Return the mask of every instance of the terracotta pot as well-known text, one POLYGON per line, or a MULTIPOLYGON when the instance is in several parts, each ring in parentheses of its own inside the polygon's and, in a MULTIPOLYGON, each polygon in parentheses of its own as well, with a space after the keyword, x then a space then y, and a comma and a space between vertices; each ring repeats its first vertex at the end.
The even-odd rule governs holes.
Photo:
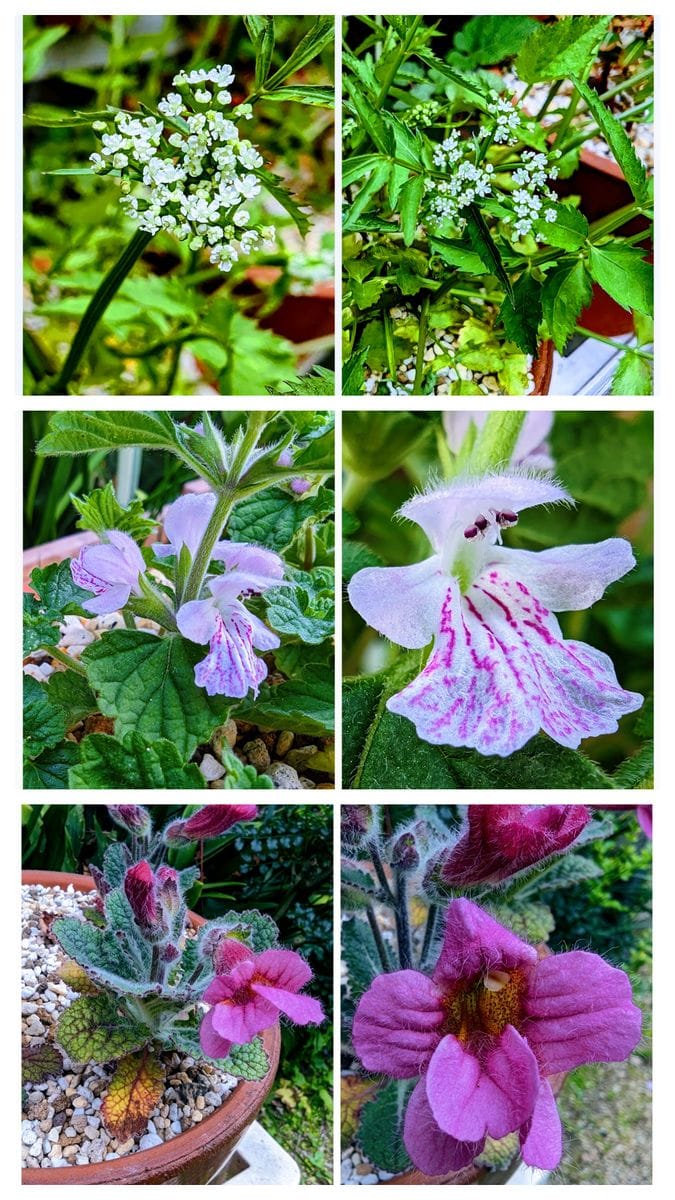
POLYGON ((554 362, 554 348, 552 340, 547 340, 541 343, 537 357, 532 362, 532 373, 534 380, 534 389, 531 395, 540 396, 549 394, 554 362))
MULTIPOLYGON (((261 1035, 272 1067, 264 1080, 255 1082, 239 1082, 234 1091, 216 1111, 199 1124, 162 1145, 124 1157, 98 1164, 58 1168, 27 1168, 22 1171, 22 1184, 73 1185, 205 1184, 232 1154, 245 1131, 253 1122, 271 1090, 278 1065, 280 1048, 280 1030, 278 1024, 261 1035)), ((77 891, 88 892, 95 888, 90 876, 44 871, 24 871, 21 883, 67 888, 71 883, 77 891)), ((190 912, 189 919, 193 929, 205 924, 204 918, 190 912)))
MULTIPOLYGON (((297 295, 287 294, 276 310, 260 320, 261 328, 269 329, 295 344, 299 344, 334 335, 335 329, 335 315, 334 311, 335 293, 334 281, 329 280, 315 283, 310 293, 297 295)), ((281 268, 261 266, 246 270, 245 281, 238 289, 243 293, 254 294, 259 291, 264 297, 265 289, 272 285, 281 275, 281 268)))

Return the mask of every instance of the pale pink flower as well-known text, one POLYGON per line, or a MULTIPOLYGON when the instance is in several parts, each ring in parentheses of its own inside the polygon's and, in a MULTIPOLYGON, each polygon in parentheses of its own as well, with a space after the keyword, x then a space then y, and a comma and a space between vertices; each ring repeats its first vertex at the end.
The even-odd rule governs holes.
POLYGON ((76 559, 71 560, 71 576, 78 586, 95 594, 95 599, 84 602, 83 607, 93 614, 109 614, 122 609, 128 602, 132 594, 138 597, 141 593, 138 584, 139 575, 145 571, 145 565, 140 549, 129 535, 121 531, 111 530, 103 534, 106 540, 102 543, 83 547, 76 559))

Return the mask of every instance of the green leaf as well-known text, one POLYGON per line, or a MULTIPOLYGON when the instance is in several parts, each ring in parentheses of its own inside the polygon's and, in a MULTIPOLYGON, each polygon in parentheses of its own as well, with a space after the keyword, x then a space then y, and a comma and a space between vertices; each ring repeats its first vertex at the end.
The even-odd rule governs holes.
POLYGON ((581 78, 575 78, 574 82, 576 87, 596 121, 618 164, 621 168, 637 204, 646 205, 650 200, 650 186, 646 171, 623 125, 608 109, 594 90, 581 78))
POLYGON ((363 394, 365 379, 364 370, 368 352, 367 347, 363 347, 344 361, 342 375, 342 394, 346 396, 355 396, 363 394))
POLYGON ((308 214, 302 210, 298 201, 287 189, 283 179, 265 168, 252 168, 252 172, 258 179, 264 188, 284 209, 292 219, 303 239, 309 230, 310 223, 308 214))
POLYGON ((91 598, 91 594, 77 585, 73 579, 70 567, 70 558, 57 563, 50 564, 44 568, 35 568, 31 573, 30 586, 38 595, 43 606, 60 614, 76 612, 82 614, 82 604, 91 598))
POLYGON ((44 1042, 37 1045, 22 1046, 21 1065, 22 1085, 29 1083, 40 1083, 51 1076, 57 1076, 62 1074, 64 1069, 63 1060, 58 1048, 49 1042, 44 1042))
POLYGON ((494 241, 480 209, 473 203, 466 212, 467 232, 473 249, 488 270, 497 277, 509 298, 513 301, 513 289, 509 278, 504 268, 498 248, 494 241))
POLYGON ((138 966, 114 936, 89 921, 69 917, 57 919, 52 926, 52 932, 67 955, 83 967, 94 983, 99 984, 108 991, 112 990, 121 994, 142 995, 158 994, 162 986, 142 978, 138 966))
POLYGON ((548 868, 544 868, 537 877, 536 885, 538 894, 576 885, 587 880, 602 876, 603 870, 601 866, 592 859, 575 853, 570 853, 557 860, 548 868))
POLYGON ((374 107, 371 100, 364 93, 355 80, 345 75, 344 80, 344 86, 354 111, 362 129, 366 131, 374 146, 388 159, 392 157, 394 150, 394 141, 393 132, 386 124, 381 115, 374 107))
POLYGON ((259 90, 266 81, 274 49, 275 41, 274 19, 271 15, 248 18, 244 18, 248 32, 254 42, 255 56, 255 88, 259 90))
POLYGON ((244 764, 235 753, 228 748, 222 747, 220 754, 222 764, 226 771, 223 784, 225 790, 271 789, 274 785, 270 777, 264 774, 259 774, 253 764, 244 764))
POLYGON ((428 435, 429 427, 424 418, 417 414, 408 412, 382 412, 376 426, 372 421, 370 412, 345 412, 343 416, 343 459, 346 469, 353 471, 364 479, 374 482, 391 474, 428 435))
POLYGON ((62 409, 50 418, 47 434, 38 443, 36 454, 49 456, 86 454, 99 450, 108 450, 123 446, 137 446, 152 449, 166 450, 178 455, 180 449, 173 423, 168 413, 132 411, 127 410, 86 412, 62 409))
POLYGON ((59 1018, 58 1037, 61 1048, 74 1063, 93 1062, 109 1062, 142 1047, 152 1036, 148 1027, 120 1012, 118 1004, 107 995, 81 996, 71 1004, 59 1018))
POLYGON ((66 725, 63 711, 51 703, 46 687, 30 676, 23 675, 24 750, 24 755, 28 758, 35 758, 41 754, 43 750, 54 747, 63 740, 66 732, 66 725))
POLYGON ((555 204, 547 202, 547 207, 555 210, 556 220, 552 223, 541 218, 536 224, 536 234, 539 239, 550 245, 572 252, 579 250, 586 240, 589 234, 589 227, 587 219, 580 210, 568 204, 561 203, 555 204))
POLYGON ((382 161, 381 155, 377 154, 363 154, 361 155, 354 155, 344 161, 342 169, 342 183, 343 187, 347 187, 352 183, 366 175, 370 174, 382 161))
POLYGON ((128 867, 131 863, 131 855, 125 843, 113 843, 105 850, 103 861, 103 872, 105 880, 111 888, 119 888, 122 884, 128 867))
POLYGON ((266 83, 266 91, 270 91, 281 85, 286 79, 300 70, 320 54, 325 47, 333 42, 334 34, 334 18, 330 16, 320 16, 301 40, 283 65, 266 83))
POLYGON ((460 241, 433 236, 429 240, 430 248, 447 264, 460 270, 475 275, 485 274, 490 268, 486 266, 478 253, 460 241))
POLYGON ((47 694, 50 702, 62 710, 66 724, 66 728, 70 729, 88 716, 97 711, 98 703, 85 677, 74 670, 54 671, 50 677, 47 686, 47 694))
POLYGON ((228 524, 228 532, 231 539, 240 542, 256 542, 280 553, 285 550, 310 521, 316 521, 334 514, 334 493, 323 486, 315 494, 310 493, 298 499, 293 493, 277 488, 269 488, 243 500, 237 504, 228 524))
POLYGON ((239 704, 236 709, 236 718, 271 730, 282 729, 310 735, 327 733, 334 731, 334 689, 332 671, 326 671, 321 677, 312 675, 300 681, 290 680, 277 685, 262 685, 257 699, 239 704))
POLYGON ((517 900, 513 907, 506 905, 490 905, 490 912, 498 922, 504 925, 520 938, 533 945, 542 942, 547 942, 550 934, 555 927, 555 921, 549 905, 538 903, 527 903, 517 900))
POLYGON ((517 345, 524 353, 535 356, 539 345, 538 330, 542 315, 542 288, 526 271, 516 282, 513 289, 513 299, 505 297, 500 313, 507 337, 517 345))
POLYGON ((348 971, 350 998, 355 1001, 369 988, 374 978, 383 973, 383 966, 379 956, 371 928, 364 920, 356 916, 350 916, 342 925, 342 955, 348 971))
POLYGON ((198 936, 199 947, 201 947, 205 937, 210 936, 208 931, 221 930, 229 936, 246 943, 257 954, 275 946, 278 941, 278 929, 271 917, 256 910, 247 910, 240 912, 230 910, 220 917, 209 922, 207 926, 202 926, 198 936))
POLYGON ((205 779, 195 763, 185 763, 172 742, 160 738, 151 744, 139 734, 131 732, 121 741, 107 734, 90 734, 80 744, 80 763, 70 771, 70 786, 75 789, 100 788, 119 789, 130 788, 199 789, 205 787, 205 779))
MULTIPOLYGON (((454 46, 464 56, 469 57, 471 66, 494 66, 517 54, 526 38, 537 26, 535 20, 528 16, 509 15, 502 12, 498 15, 485 15, 475 16, 468 20, 455 35, 454 46)), ((459 55, 456 56, 459 66, 459 55)))
POLYGON ((173 743, 183 761, 188 760, 201 741, 207 742, 215 727, 227 718, 228 700, 220 696, 210 697, 194 683, 194 666, 204 655, 204 649, 173 635, 161 637, 139 631, 117 630, 108 633, 84 650, 81 660, 86 667, 89 681, 99 699, 100 710, 115 721, 115 735, 122 740, 126 734, 134 734, 151 743, 164 738, 173 743))
POLYGON ((278 88, 271 92, 265 92, 264 100, 281 101, 294 101, 319 107, 332 108, 335 103, 335 93, 333 88, 317 85, 301 85, 297 84, 278 88))
POLYGON ((360 282, 355 278, 350 281, 349 292, 352 300, 358 309, 363 310, 377 304, 382 294, 391 283, 390 279, 383 277, 377 276, 364 282, 360 282))
POLYGON ((653 362, 648 358, 628 348, 622 355, 612 380, 611 389, 611 394, 615 396, 651 396, 653 392, 653 362))
POLYGON ((567 78, 571 76, 586 76, 601 44, 609 30, 610 17, 606 16, 571 16, 560 18, 553 24, 538 24, 523 46, 516 62, 517 75, 528 84, 567 78))
POLYGON ((613 776, 614 787, 625 789, 653 789, 654 765, 654 749, 653 744, 650 740, 633 755, 620 764, 613 776))
POLYGON ((376 1097, 364 1104, 361 1114, 357 1137, 358 1143, 366 1161, 371 1162, 381 1170, 395 1174, 405 1171, 411 1164, 403 1140, 403 1121, 413 1083, 407 1080, 393 1080, 378 1091, 376 1097))
POLYGON ((45 750, 38 756, 24 763, 23 778, 23 789, 66 789, 70 786, 68 780, 69 771, 79 759, 79 748, 74 742, 64 742, 52 749, 45 750))
POLYGON ((619 243, 602 246, 590 246, 589 267, 592 278, 619 304, 626 309, 635 309, 648 316, 653 316, 653 267, 643 257, 643 251, 638 247, 624 245, 619 243))
POLYGON ((405 245, 410 246, 414 240, 418 222, 419 211, 425 188, 425 180, 423 175, 417 175, 410 178, 401 190, 399 198, 399 209, 401 217, 401 224, 405 245))
POLYGON ((557 268, 547 275, 542 292, 542 306, 544 319, 550 336, 553 340, 558 351, 562 353, 569 338, 574 330, 581 312, 590 302, 592 294, 591 284, 584 262, 578 259, 573 265, 565 265, 557 268))
POLYGON ((455 83, 465 91, 485 101, 487 97, 487 89, 482 88, 472 79, 470 75, 452 68, 427 49, 416 49, 415 54, 424 63, 455 83))
POLYGON ((385 565, 382 558, 369 547, 363 543, 352 541, 344 541, 342 551, 342 576, 344 581, 348 583, 359 570, 368 567, 385 565))
POLYGON ((315 568, 312 572, 297 571, 293 573, 292 586, 270 589, 265 596, 267 607, 267 620, 273 629, 280 633, 309 645, 319 644, 333 636, 335 616, 335 596, 333 572, 327 568, 315 568))
POLYGON ((57 624, 61 618, 61 614, 56 610, 45 608, 37 598, 29 593, 23 593, 23 652, 25 656, 32 654, 38 649, 56 645, 61 638, 61 634, 57 624))
POLYGON ((73 505, 80 515, 76 528, 93 531, 100 537, 108 530, 119 530, 127 533, 135 540, 141 542, 156 529, 156 521, 146 518, 143 514, 143 501, 135 498, 124 508, 118 503, 112 482, 108 482, 105 487, 97 489, 83 497, 71 497, 73 505))

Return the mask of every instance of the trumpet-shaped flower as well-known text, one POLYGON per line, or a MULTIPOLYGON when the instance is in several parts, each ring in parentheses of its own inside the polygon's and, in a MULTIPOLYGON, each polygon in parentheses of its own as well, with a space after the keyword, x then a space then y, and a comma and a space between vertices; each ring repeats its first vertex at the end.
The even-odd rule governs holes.
POLYGON ((443 883, 453 886, 473 886, 480 883, 500 881, 567 848, 578 837, 590 820, 590 811, 583 805, 552 805, 532 806, 526 805, 468 805, 466 826, 456 844, 442 853, 437 866, 438 876, 443 883))
POLYGON ((353 1045, 365 1069, 399 1079, 418 1079, 405 1113, 403 1136, 411 1160, 424 1174, 435 1175, 463 1169, 482 1151, 486 1137, 500 1138, 517 1131, 523 1159, 528 1165, 554 1170, 562 1154, 562 1131, 549 1077, 587 1063, 625 1060, 640 1040, 641 1014, 632 1001, 629 977, 594 954, 578 951, 543 958, 472 902, 459 898, 448 907, 442 950, 431 977, 411 969, 378 976, 359 1002, 353 1024, 353 1045))
POLYGON ((503 547, 502 530, 517 523, 519 512, 531 506, 569 501, 567 494, 553 479, 513 469, 507 473, 464 478, 410 499, 400 513, 419 524, 430 540, 434 553, 423 562, 403 567, 363 569, 355 574, 349 586, 349 601, 368 624, 401 646, 421 649, 433 641, 433 651, 419 676, 386 702, 389 710, 413 720, 419 736, 430 743, 472 747, 485 755, 509 756, 542 729, 558 743, 575 749, 583 738, 615 731, 619 717, 642 706, 642 696, 621 689, 609 657, 584 643, 564 639, 553 612, 588 608, 602 596, 606 587, 635 566, 629 542, 615 537, 596 544, 571 545, 535 552, 503 547))
POLYGON ((81 588, 93 592, 96 598, 83 604, 84 609, 94 614, 108 614, 122 609, 132 595, 140 595, 138 584, 139 575, 145 571, 145 564, 139 548, 130 536, 122 531, 112 530, 105 533, 105 542, 96 545, 82 547, 77 559, 71 560, 71 574, 74 581, 81 588))
POLYGON ((177 614, 178 627, 183 636, 197 643, 209 643, 209 653, 195 668, 195 682, 211 695, 221 694, 234 698, 244 698, 251 687, 256 696, 260 684, 267 676, 267 665, 253 650, 269 650, 280 646, 279 638, 257 617, 248 611, 239 598, 243 595, 262 592, 279 584, 283 577, 283 560, 272 551, 247 543, 221 542, 216 548, 213 556, 225 564, 225 574, 207 580, 206 586, 210 594, 207 598, 188 602, 181 607, 177 614))
POLYGON ((213 1058, 226 1058, 232 1044, 247 1044, 259 1033, 275 1024, 283 1014, 299 1025, 319 1023, 325 1018, 319 1001, 299 992, 312 979, 312 971, 302 957, 294 951, 272 948, 256 954, 235 939, 228 939, 218 947, 219 964, 227 967, 227 972, 216 976, 203 995, 203 1001, 212 1006, 203 1018, 200 1028, 200 1041, 203 1052, 213 1058))
POLYGON ((186 819, 179 820, 172 822, 165 828, 163 837, 166 844, 173 847, 183 846, 191 842, 201 841, 221 836, 238 821, 255 819, 257 815, 257 806, 253 804, 227 804, 225 805, 210 805, 203 807, 186 819))

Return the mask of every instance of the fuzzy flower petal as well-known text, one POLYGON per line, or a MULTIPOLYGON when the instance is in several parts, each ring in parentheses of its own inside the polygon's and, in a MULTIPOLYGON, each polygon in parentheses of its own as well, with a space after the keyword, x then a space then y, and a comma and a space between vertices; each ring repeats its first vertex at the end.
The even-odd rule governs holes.
POLYGON ((463 599, 457 583, 450 584, 441 613, 441 628, 433 653, 419 677, 387 702, 389 710, 413 720, 419 736, 430 743, 473 747, 484 755, 509 756, 542 729, 563 746, 577 748, 583 738, 616 731, 619 717, 640 707, 643 697, 620 688, 610 658, 583 643, 564 641, 557 620, 522 583, 503 577, 495 567, 477 578, 463 599))
POLYGON ((530 1119, 534 1110, 539 1088, 539 1073, 535 1056, 525 1040, 512 1026, 507 1025, 500 1036, 475 1053, 468 1049, 454 1036, 448 1035, 442 1040, 431 1059, 426 1078, 428 1100, 439 1127, 459 1141, 478 1141, 486 1135, 497 1138, 504 1137, 530 1119))
POLYGON ((492 561, 499 565, 500 574, 527 587, 543 606, 555 612, 574 611, 589 608, 602 597, 607 587, 633 569, 635 561, 630 544, 625 539, 611 538, 595 544, 575 544, 536 552, 496 547, 491 554, 492 561))
POLYGON ((442 855, 439 865, 439 875, 443 883, 453 886, 471 886, 484 882, 496 882, 565 849, 578 837, 590 819, 590 811, 583 805, 542 805, 468 805, 466 826, 456 844, 442 855))
POLYGON ((406 1148, 414 1166, 428 1176, 438 1176, 461 1170, 471 1164, 476 1156, 482 1150, 484 1139, 473 1142, 461 1142, 447 1134, 440 1128, 434 1116, 427 1097, 426 1080, 422 1078, 413 1091, 406 1110, 403 1133, 406 1148))
POLYGON ((360 999, 354 1019, 352 1033, 354 1048, 366 1069, 376 1072, 382 1072, 396 1079, 412 1078, 419 1074, 429 1060, 440 1040, 444 1016, 441 992, 429 978, 419 971, 405 970, 376 977, 368 990, 360 999))
POLYGON ((397 644, 411 649, 424 647, 430 643, 438 630, 438 614, 447 591, 448 579, 442 572, 438 558, 434 556, 422 562, 407 567, 365 568, 355 574, 348 587, 350 603, 370 626, 397 644))
MULTIPOLYGON (((284 562, 277 553, 255 544, 229 541, 221 541, 214 549, 213 558, 226 566, 226 578, 232 572, 242 584, 241 591, 261 592, 280 583, 284 573, 284 562)), ((213 583, 219 583, 224 577, 218 577, 213 583)))
POLYGON ((187 546, 193 558, 200 545, 216 504, 216 495, 211 492, 185 494, 180 497, 170 506, 165 515, 163 525, 168 544, 159 544, 154 546, 154 552, 157 557, 178 556, 183 546, 187 546))
POLYGON ((543 1073, 549 1075, 568 1070, 585 1063, 623 1061, 640 1041, 641 1011, 633 1004, 630 981, 624 972, 611 966, 597 955, 583 951, 573 951, 544 959, 538 965, 535 978, 524 1004, 526 1035, 535 1052, 543 1073))
POLYGON ((199 1035, 201 1048, 207 1056, 215 1059, 226 1058, 232 1046, 232 1041, 222 1037, 215 1029, 213 1023, 213 1009, 203 1016, 200 1026, 199 1035))
MULTIPOLYGON (((533 966, 537 959, 536 951, 490 916, 483 908, 464 898, 458 898, 449 905, 446 915, 444 936, 438 960, 433 973, 433 981, 440 988, 454 986, 459 981, 484 975, 495 967, 500 967, 508 971, 518 968, 527 968, 533 966)), ((390 979, 394 976, 383 976, 390 979)))
POLYGON ((521 1153, 523 1160, 527 1165, 544 1170, 555 1170, 562 1156, 562 1128, 555 1098, 548 1080, 543 1078, 540 1083, 538 1095, 532 1116, 521 1130, 521 1153))
POLYGON ((96 599, 84 603, 83 607, 95 614, 108 614, 119 610, 127 603, 132 593, 138 594, 138 578, 145 570, 145 564, 139 548, 130 536, 118 530, 106 531, 104 543, 82 547, 77 559, 71 560, 71 576, 78 586, 95 594, 96 599))
POLYGON ((227 974, 216 976, 203 995, 203 1002, 214 1005, 210 1012, 210 1025, 220 1037, 241 1044, 247 1043, 258 1033, 275 1024, 282 1012, 297 1024, 320 1023, 324 1018, 320 1003, 311 997, 299 994, 301 987, 312 978, 311 971, 300 955, 292 951, 276 949, 256 954, 234 964, 227 974))
POLYGON ((218 621, 218 612, 210 600, 194 600, 183 604, 178 611, 176 618, 180 633, 189 640, 199 644, 204 644, 210 641, 216 632, 218 621))
POLYGON ((223 695, 233 698, 245 698, 250 688, 256 696, 260 684, 267 677, 267 664, 254 653, 253 626, 243 605, 236 603, 225 621, 217 612, 215 630, 210 640, 209 653, 195 668, 195 681, 199 687, 204 687, 208 695, 223 695))

